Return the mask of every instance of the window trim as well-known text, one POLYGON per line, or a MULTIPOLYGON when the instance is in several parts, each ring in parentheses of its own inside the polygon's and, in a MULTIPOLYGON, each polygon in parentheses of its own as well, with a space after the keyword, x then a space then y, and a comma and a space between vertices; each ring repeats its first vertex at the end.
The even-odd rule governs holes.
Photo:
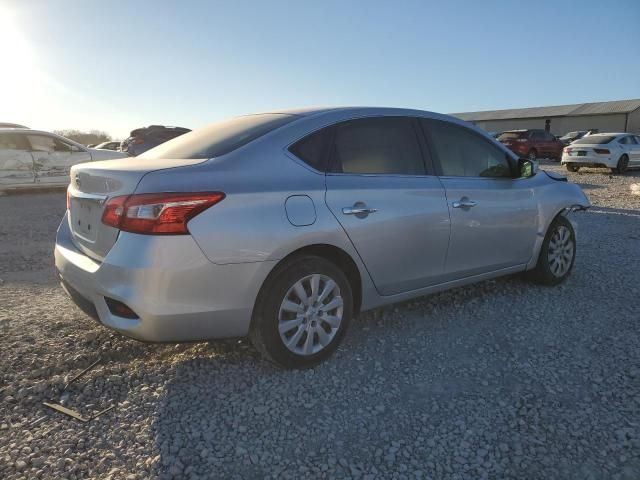
POLYGON ((489 145, 499 150, 503 150, 511 171, 511 177, 496 177, 474 176, 465 176, 443 175, 442 165, 436 151, 431 133, 422 123, 421 128, 429 149, 434 165, 436 174, 439 178, 454 179, 458 179, 495 180, 518 180, 522 178, 518 175, 516 163, 511 151, 506 151, 493 143, 485 136, 470 128, 455 123, 450 121, 426 117, 421 117, 422 120, 428 122, 440 122, 452 127, 465 130, 476 136, 489 145))
POLYGON ((330 128, 332 129, 328 154, 328 161, 326 175, 337 176, 368 177, 385 177, 414 178, 431 177, 435 176, 435 170, 430 170, 425 159, 425 151, 422 147, 419 133, 416 129, 416 120, 425 117, 419 117, 403 115, 367 115, 341 120, 331 124, 330 128), (403 119, 408 121, 414 133, 423 168, 424 173, 416 175, 412 174, 388 173, 368 173, 336 172, 332 171, 335 155, 335 141, 336 129, 342 124, 357 121, 376 119, 399 119, 403 119))

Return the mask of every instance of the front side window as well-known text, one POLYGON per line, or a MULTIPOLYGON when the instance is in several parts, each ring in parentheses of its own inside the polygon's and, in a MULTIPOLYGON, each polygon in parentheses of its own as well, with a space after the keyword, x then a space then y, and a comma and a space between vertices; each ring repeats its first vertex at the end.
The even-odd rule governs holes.
POLYGON ((335 129, 331 171, 339 173, 365 174, 425 175, 424 163, 415 130, 411 119, 403 117, 377 117, 352 120, 336 125, 335 129))
POLYGON ((512 172, 506 153, 476 133, 466 128, 446 122, 433 120, 424 120, 422 123, 438 161, 443 176, 477 177, 512 177, 512 172))
POLYGON ((31 151, 52 153, 53 152, 69 152, 73 149, 71 145, 56 138, 51 136, 30 134, 31 135, 26 135, 27 139, 31 146, 31 151))
POLYGON ((629 141, 630 137, 623 137, 618 140, 619 145, 620 144, 621 144, 625 145, 630 143, 629 141))

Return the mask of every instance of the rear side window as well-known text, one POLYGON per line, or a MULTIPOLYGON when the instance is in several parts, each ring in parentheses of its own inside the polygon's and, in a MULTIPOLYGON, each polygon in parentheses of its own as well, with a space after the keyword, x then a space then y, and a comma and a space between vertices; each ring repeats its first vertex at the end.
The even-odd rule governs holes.
POLYGON ((19 134, 0 134, 0 150, 23 150, 27 151, 30 150, 30 147, 26 140, 24 136, 19 134))
POLYGON ((485 138, 466 128, 446 122, 431 120, 424 120, 421 122, 440 165, 442 176, 482 177, 511 177, 512 173, 506 153, 492 144, 485 138))
POLYGON ((330 134, 329 127, 315 132, 305 137, 294 144, 289 149, 289 151, 313 168, 320 171, 326 172, 327 147, 330 134))
POLYGON ((411 119, 402 117, 381 117, 352 120, 335 125, 333 151, 330 171, 338 173, 367 174, 382 174, 425 175, 425 168, 419 144, 411 119))
POLYGON ((521 138, 527 138, 528 136, 528 132, 505 132, 501 134, 496 138, 500 141, 509 140, 513 140, 521 138))
POLYGON ((157 159, 161 158, 172 159, 188 159, 211 158, 223 155, 243 146, 260 137, 298 118, 294 115, 284 114, 257 114, 229 119, 179 136, 145 152, 136 158, 157 159))

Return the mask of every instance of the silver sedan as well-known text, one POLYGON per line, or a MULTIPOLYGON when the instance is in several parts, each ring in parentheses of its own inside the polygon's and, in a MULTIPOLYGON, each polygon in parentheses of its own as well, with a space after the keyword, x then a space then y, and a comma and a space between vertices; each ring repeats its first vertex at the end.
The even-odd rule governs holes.
POLYGON ((336 108, 298 110, 236 117, 178 137, 135 158, 83 164, 72 167, 67 210, 56 236, 55 261, 63 287, 80 307, 104 325, 136 339, 148 341, 187 341, 247 335, 266 358, 286 367, 306 367, 325 359, 340 343, 354 314, 379 306, 507 274, 526 271, 533 280, 548 285, 560 284, 571 272, 576 252, 576 238, 569 212, 591 205, 579 187, 518 157, 478 129, 452 117, 422 111, 380 108, 336 108))

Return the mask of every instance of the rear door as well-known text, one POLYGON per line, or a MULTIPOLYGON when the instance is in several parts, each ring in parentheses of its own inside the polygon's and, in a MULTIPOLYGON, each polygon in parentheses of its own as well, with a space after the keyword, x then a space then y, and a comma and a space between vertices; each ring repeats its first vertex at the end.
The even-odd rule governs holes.
POLYGON ((0 186, 13 186, 34 184, 35 180, 33 156, 31 155, 29 145, 24 136, 20 134, 11 132, 0 132, 0 186))
POLYGON ((537 206, 529 178, 514 178, 513 168, 505 152, 475 131, 449 122, 425 119, 422 123, 442 183, 445 187, 451 219, 451 236, 445 269, 447 280, 458 279, 527 263, 530 259, 537 232, 537 206))
POLYGON ((443 187, 437 177, 426 169, 419 136, 417 120, 405 117, 371 117, 347 121, 334 126, 329 172, 326 177, 326 203, 351 240, 372 278, 380 294, 391 295, 416 289, 440 282, 444 271, 444 264, 449 238, 449 216, 443 187))

